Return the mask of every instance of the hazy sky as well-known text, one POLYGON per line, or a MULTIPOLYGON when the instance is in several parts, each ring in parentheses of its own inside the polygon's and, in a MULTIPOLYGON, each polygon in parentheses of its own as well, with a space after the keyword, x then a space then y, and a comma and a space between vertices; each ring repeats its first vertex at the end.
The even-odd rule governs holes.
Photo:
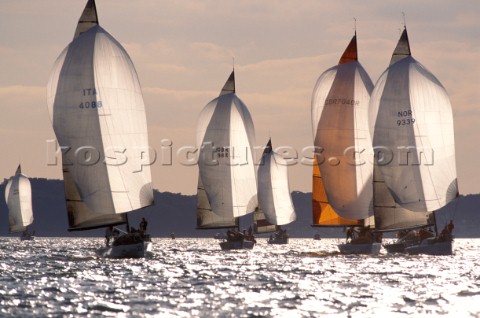
MULTIPOLYGON (((210 100, 216 97, 232 69, 232 56, 235 60, 237 95, 246 103, 253 118, 258 146, 265 144, 270 134, 274 146, 290 146, 300 153, 303 148, 312 144, 310 105, 312 90, 319 75, 326 69, 336 64, 354 32, 354 17, 357 21, 359 58, 374 83, 387 66, 403 25, 402 12, 406 13, 406 22, 413 56, 431 71, 442 82, 450 96, 454 113, 457 167, 460 193, 480 193, 480 149, 478 141, 480 137, 480 5, 477 0, 447 1, 430 0, 374 1, 326 1, 308 0, 294 1, 280 0, 274 1, 242 0, 230 1, 96 0, 100 24, 124 46, 134 62, 142 85, 146 106, 150 145, 160 154, 152 168, 154 187, 162 191, 196 193, 198 170, 197 166, 183 166, 174 158, 171 166, 161 164, 162 139, 172 140, 174 153, 182 146, 195 145, 196 120, 201 110, 210 100)), ((2 113, 0 117, 0 142, 1 150, 0 179, 11 177, 20 161, 25 175, 61 179, 61 166, 47 166, 47 141, 55 138, 48 115, 46 103, 46 85, 52 65, 62 50, 72 39, 77 22, 86 2, 82 0, 0 0, 0 97, 2 113)), ((311 167, 298 164, 289 168, 291 190, 311 191, 311 167)))

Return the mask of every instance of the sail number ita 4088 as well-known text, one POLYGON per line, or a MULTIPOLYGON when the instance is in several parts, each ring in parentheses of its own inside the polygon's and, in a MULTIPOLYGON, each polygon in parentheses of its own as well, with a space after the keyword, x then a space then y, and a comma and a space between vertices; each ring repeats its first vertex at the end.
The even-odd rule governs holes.
POLYGON ((397 118, 398 118, 396 122, 398 126, 411 125, 415 123, 415 118, 412 117, 412 110, 405 110, 401 111, 398 111, 397 114, 397 118))
POLYGON ((85 101, 87 102, 82 102, 79 104, 79 108, 84 109, 90 109, 101 108, 102 106, 102 101, 85 101))

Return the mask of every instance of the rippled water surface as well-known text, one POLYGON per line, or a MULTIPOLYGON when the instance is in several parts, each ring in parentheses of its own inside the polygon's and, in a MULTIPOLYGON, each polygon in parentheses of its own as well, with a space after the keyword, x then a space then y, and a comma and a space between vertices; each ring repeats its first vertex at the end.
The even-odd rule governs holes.
POLYGON ((256 317, 260 316, 291 317, 367 317, 424 316, 480 317, 480 240, 456 239, 454 256, 406 256, 382 254, 378 256, 346 256, 335 253, 337 240, 290 239, 290 245, 267 245, 264 238, 251 250, 223 252, 215 239, 155 239, 152 257, 138 260, 108 260, 94 257, 94 249, 103 244, 103 239, 39 238, 35 241, 21 241, 17 238, 0 238, 0 316, 103 316, 222 317, 256 317))

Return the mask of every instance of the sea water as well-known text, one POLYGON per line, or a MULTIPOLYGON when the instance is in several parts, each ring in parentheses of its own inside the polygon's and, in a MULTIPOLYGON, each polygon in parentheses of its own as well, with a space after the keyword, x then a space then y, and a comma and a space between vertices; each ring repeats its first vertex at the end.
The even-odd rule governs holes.
POLYGON ((103 259, 95 257, 95 249, 105 243, 101 238, 37 238, 34 242, 10 238, 0 238, 0 316, 39 317, 49 316, 184 317, 376 317, 430 316, 480 317, 480 240, 460 239, 455 240, 455 256, 415 256, 382 254, 374 256, 339 255, 336 251, 338 239, 290 239, 289 245, 268 245, 265 238, 258 238, 258 244, 251 250, 221 251, 216 239, 154 239, 153 254, 145 259, 103 259))

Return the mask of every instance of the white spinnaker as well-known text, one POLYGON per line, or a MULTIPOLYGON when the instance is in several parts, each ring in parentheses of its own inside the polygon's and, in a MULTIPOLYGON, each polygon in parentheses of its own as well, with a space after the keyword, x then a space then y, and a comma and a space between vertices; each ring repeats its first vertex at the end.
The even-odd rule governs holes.
POLYGON ((96 88, 98 87, 97 99, 102 100, 103 106, 100 112, 100 128, 107 159, 107 167, 111 192, 116 213, 128 212, 151 204, 153 200, 153 191, 151 183, 151 176, 147 125, 145 109, 140 84, 133 64, 127 53, 117 41, 104 31, 99 33, 96 38, 94 63, 96 88))
POLYGON ((230 135, 231 155, 230 159, 232 195, 234 210, 234 216, 241 216, 254 211, 257 206, 257 183, 255 162, 253 156, 253 147, 255 143, 253 123, 249 113, 246 107, 240 99, 236 98, 233 101, 234 106, 231 110, 230 125, 230 135))
POLYGON ((439 209, 455 198, 458 192, 457 188, 452 110, 448 96, 444 88, 435 76, 431 73, 411 56, 407 56, 391 65, 381 76, 376 84, 372 95, 370 109, 370 117, 371 129, 374 133, 373 144, 376 148, 382 147, 386 148, 387 160, 392 159, 391 163, 385 162, 380 164, 379 167, 387 186, 398 204, 407 209, 414 211, 431 211, 439 209))
POLYGON ((322 101, 325 101, 327 98, 331 88, 334 80, 337 73, 337 65, 327 70, 321 74, 317 81, 313 91, 311 113, 312 111, 312 132, 314 139, 317 134, 318 127, 323 109, 322 101))
POLYGON ((99 26, 95 26, 80 35, 64 50, 55 63, 47 88, 47 99, 50 113, 59 145, 72 148, 63 157, 63 164, 67 165, 73 184, 67 187, 76 189, 81 200, 96 214, 107 214, 128 212, 151 204, 153 199, 150 174, 145 111, 139 83, 134 67, 128 55, 118 42, 99 26))
POLYGON ((234 91, 227 91, 226 87, 234 86, 234 79, 232 74, 219 97, 210 102, 203 110, 199 117, 197 128, 197 142, 200 148, 199 163, 199 173, 212 210, 216 214, 224 218, 232 218, 241 216, 254 211, 257 205, 256 192, 257 194, 255 168, 253 159, 254 129, 252 119, 244 103, 236 96, 234 91))
POLYGON ((287 164, 283 157, 277 154, 273 150, 264 153, 261 163, 258 169, 258 202, 265 215, 266 220, 271 224, 280 225, 288 224, 295 221, 296 217, 288 181, 288 172, 287 164))
POLYGON ((369 155, 371 147, 371 139, 368 123, 368 110, 369 96, 373 85, 368 75, 358 61, 351 61, 331 68, 322 74, 317 82, 312 99, 312 116, 315 140, 315 146, 320 147, 322 152, 319 158, 324 158, 324 161, 318 164, 324 181, 326 193, 330 204, 341 217, 352 219, 365 219, 373 214, 372 196, 373 192, 372 180, 373 176, 373 166, 369 155))
POLYGON ((8 208, 9 222, 9 233, 25 231, 27 225, 33 224, 32 197, 32 193, 30 181, 26 176, 21 173, 21 170, 19 166, 15 175, 8 182, 5 189, 5 199, 8 208))

